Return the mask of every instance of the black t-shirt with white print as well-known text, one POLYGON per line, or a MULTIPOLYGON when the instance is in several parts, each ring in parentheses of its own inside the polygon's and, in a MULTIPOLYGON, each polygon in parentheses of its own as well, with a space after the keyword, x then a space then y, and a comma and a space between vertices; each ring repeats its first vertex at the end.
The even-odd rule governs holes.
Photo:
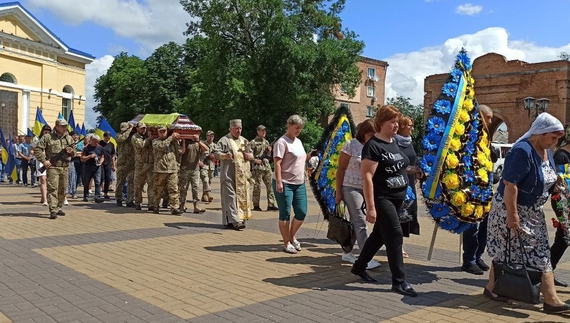
POLYGON ((409 160, 406 155, 402 153, 400 148, 394 140, 390 143, 373 136, 363 147, 362 156, 362 160, 367 159, 378 162, 376 170, 373 177, 374 197, 377 198, 405 199, 408 184, 407 167, 409 164, 409 160))

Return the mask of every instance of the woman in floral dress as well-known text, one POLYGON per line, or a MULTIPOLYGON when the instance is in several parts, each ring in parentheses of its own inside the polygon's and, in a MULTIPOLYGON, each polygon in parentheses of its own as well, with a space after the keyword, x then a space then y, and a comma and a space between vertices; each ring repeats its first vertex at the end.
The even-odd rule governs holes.
MULTIPOLYGON (((523 262, 522 252, 516 239, 520 239, 526 251, 528 265, 543 271, 541 290, 544 297, 544 311, 550 313, 561 313, 570 311, 570 305, 563 302, 558 298, 554 285, 547 229, 543 205, 547 201, 557 177, 553 157, 550 149, 564 133, 563 125, 554 117, 547 113, 541 113, 532 124, 530 130, 515 143, 505 159, 503 174, 489 214, 487 243, 488 253, 496 261, 505 261, 505 256, 508 243, 507 238, 511 229, 511 259, 516 262, 523 262)), ((492 293, 495 281, 493 269, 491 267, 488 283, 484 290, 484 295, 496 301, 509 302, 509 300, 492 293)))

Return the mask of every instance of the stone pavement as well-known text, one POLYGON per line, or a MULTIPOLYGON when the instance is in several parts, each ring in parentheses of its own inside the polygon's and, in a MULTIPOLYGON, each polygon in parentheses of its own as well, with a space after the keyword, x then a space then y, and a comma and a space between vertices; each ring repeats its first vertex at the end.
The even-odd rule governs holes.
MULTIPOLYGON (((421 217, 422 234, 405 240, 405 249, 411 256, 405 260, 407 277, 421 295, 415 298, 403 297, 390 291, 390 276, 384 251, 380 250, 377 259, 384 265, 370 273, 379 280, 379 284, 365 284, 349 273, 350 265, 340 261, 341 249, 326 238, 326 227, 315 201, 310 196, 309 215, 298 236, 305 249, 296 255, 283 254, 275 212, 254 212, 254 217, 242 233, 220 227, 219 183, 213 183, 215 201, 206 206, 208 212, 198 215, 170 216, 166 211, 160 215, 115 206, 112 202, 97 204, 70 200, 71 205, 64 207, 67 216, 52 220, 47 219, 47 208, 39 205, 39 189, 0 184, 0 323, 9 322, 209 322, 541 322, 570 322, 570 316, 551 316, 543 314, 541 307, 522 304, 508 305, 490 301, 481 295, 487 276, 475 276, 459 271, 459 236, 439 231, 432 261, 426 260, 433 224, 426 216, 421 217)), ((570 256, 564 256, 556 272, 557 277, 570 282, 570 256)), ((570 300, 570 287, 558 291, 564 300, 570 300)), ((547 210, 547 218, 552 217, 552 211, 547 210)))

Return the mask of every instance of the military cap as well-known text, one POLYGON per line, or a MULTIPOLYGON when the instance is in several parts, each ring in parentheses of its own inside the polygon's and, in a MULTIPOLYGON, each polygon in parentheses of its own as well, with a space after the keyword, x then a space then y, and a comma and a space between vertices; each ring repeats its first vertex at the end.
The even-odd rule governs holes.
POLYGON ((211 130, 208 130, 206 134, 207 136, 216 134, 211 130))
POLYGON ((138 128, 146 128, 146 124, 143 122, 138 122, 137 127, 138 128))
POLYGON ((158 131, 163 131, 168 130, 166 126, 163 125, 158 127, 158 131))
POLYGON ((257 127, 257 131, 264 130, 266 130, 266 127, 264 125, 260 125, 257 127))
POLYGON ((127 122, 123 122, 120 124, 120 128, 121 132, 127 131, 129 128, 129 123, 127 122))
POLYGON ((234 120, 230 120, 230 127, 241 127, 242 125, 242 120, 240 119, 232 119, 234 120))
POLYGON ((66 120, 64 119, 57 119, 55 125, 58 126, 67 126, 68 124, 66 120))

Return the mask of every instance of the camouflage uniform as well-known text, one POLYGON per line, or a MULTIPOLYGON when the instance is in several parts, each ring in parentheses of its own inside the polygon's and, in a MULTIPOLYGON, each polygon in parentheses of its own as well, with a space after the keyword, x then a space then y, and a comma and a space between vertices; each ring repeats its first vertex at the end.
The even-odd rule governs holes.
POLYGON ((145 184, 148 184, 147 192, 148 198, 148 205, 151 206, 153 198, 153 186, 152 188, 154 174, 153 169, 153 155, 152 140, 144 136, 137 132, 132 138, 132 143, 134 151, 135 160, 134 181, 134 202, 139 210, 142 203, 143 197, 142 195, 145 184))
POLYGON ((210 202, 214 199, 211 195, 211 179, 213 178, 213 174, 215 167, 214 161, 210 159, 210 156, 213 152, 215 142, 209 143, 206 141, 201 141, 208 147, 208 151, 205 151, 202 155, 201 159, 205 166, 200 167, 200 178, 202 182, 202 202, 210 202))
POLYGON ((187 197, 187 193, 190 185, 192 190, 192 197, 194 209, 194 213, 201 213, 206 211, 199 206, 199 190, 200 174, 199 163, 203 155, 203 150, 198 142, 185 142, 186 147, 181 159, 179 180, 180 200, 180 209, 185 211, 185 204, 187 197))
POLYGON ((132 163, 134 159, 134 153, 133 146, 131 142, 131 129, 126 121, 120 124, 121 132, 116 135, 117 148, 117 161, 116 180, 115 197, 118 205, 122 204, 122 189, 125 183, 125 179, 127 182, 127 205, 133 206, 134 194, 134 168, 132 163))
POLYGON ((179 161, 178 161, 182 151, 179 141, 170 136, 165 139, 154 139, 152 144, 154 157, 154 203, 151 205, 155 208, 154 212, 158 214, 160 198, 162 197, 165 187, 168 191, 169 205, 173 213, 179 211, 178 177, 180 166, 179 161))
MULTIPOLYGON (((51 165, 47 172, 47 197, 50 213, 50 217, 55 218, 54 214, 60 215, 64 215, 61 208, 65 199, 65 194, 68 181, 68 170, 72 155, 64 154, 63 159, 51 165)), ((34 150, 35 154, 36 160, 42 163, 48 160, 74 142, 71 136, 66 132, 60 137, 55 130, 51 134, 42 136, 39 140, 34 150)), ((56 121, 57 126, 60 120, 56 121)))
POLYGON ((272 176, 272 171, 269 159, 270 157, 267 150, 270 144, 267 140, 257 137, 249 143, 255 159, 251 162, 252 166, 252 175, 254 182, 253 195, 252 197, 254 208, 259 208, 261 191, 261 183, 263 182, 265 185, 267 193, 268 204, 268 208, 271 209, 275 208, 275 196, 271 186, 272 176), (261 165, 254 162, 259 159, 261 160, 261 165))

